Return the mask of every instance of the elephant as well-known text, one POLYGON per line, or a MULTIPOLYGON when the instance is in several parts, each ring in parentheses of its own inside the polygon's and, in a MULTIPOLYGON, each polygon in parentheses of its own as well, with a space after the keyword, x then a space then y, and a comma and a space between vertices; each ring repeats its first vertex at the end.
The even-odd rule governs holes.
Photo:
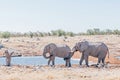
POLYGON ((105 59, 108 52, 108 59, 109 57, 109 52, 108 48, 105 43, 101 42, 91 42, 84 40, 86 41, 83 41, 76 43, 74 47, 72 49, 73 53, 74 52, 78 51, 82 53, 82 55, 79 63, 81 66, 83 61, 85 58, 85 63, 87 67, 89 67, 88 62, 88 57, 91 56, 98 58, 98 62, 96 66, 97 68, 100 63, 102 60, 103 67, 105 64, 105 59))
POLYGON ((11 64, 11 57, 14 52, 14 51, 8 49, 4 51, 4 53, 6 57, 6 66, 10 66, 11 64))
POLYGON ((52 66, 56 65, 55 64, 55 57, 65 58, 63 59, 66 61, 65 66, 67 67, 71 67, 71 63, 70 60, 73 55, 73 51, 72 53, 71 50, 69 46, 67 45, 57 45, 53 43, 50 43, 44 47, 43 56, 44 58, 49 59, 48 61, 48 65, 50 65, 51 60, 52 62, 52 66), (49 56, 45 55, 48 53, 49 53, 49 56))

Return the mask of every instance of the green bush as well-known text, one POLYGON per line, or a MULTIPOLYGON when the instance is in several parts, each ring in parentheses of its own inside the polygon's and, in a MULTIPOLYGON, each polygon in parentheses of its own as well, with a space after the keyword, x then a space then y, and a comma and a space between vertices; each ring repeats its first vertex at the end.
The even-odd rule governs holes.
POLYGON ((92 28, 94 29, 89 29, 85 32, 75 33, 71 32, 67 32, 63 30, 59 29, 57 30, 53 30, 50 32, 38 32, 40 31, 34 32, 28 32, 24 33, 18 32, 6 32, 8 31, 4 32, 0 32, 0 37, 2 38, 17 37, 32 37, 30 38, 37 37, 52 36, 60 36, 58 37, 63 36, 69 36, 73 37, 73 36, 88 35, 112 35, 110 34, 120 35, 120 30, 119 29, 113 30, 108 29, 104 30, 101 31, 99 28, 92 28))
POLYGON ((11 32, 2 32, 1 35, 2 38, 9 38, 11 34, 9 33, 11 32))

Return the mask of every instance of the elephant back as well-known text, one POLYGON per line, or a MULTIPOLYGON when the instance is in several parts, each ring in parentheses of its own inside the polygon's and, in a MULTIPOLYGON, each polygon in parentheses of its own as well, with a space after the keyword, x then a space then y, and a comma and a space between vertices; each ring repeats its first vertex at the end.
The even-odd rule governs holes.
POLYGON ((66 45, 57 45, 57 47, 54 51, 53 54, 55 54, 55 56, 63 58, 68 56, 70 51, 71 51, 70 47, 66 45))
POLYGON ((65 51, 71 51, 70 47, 68 45, 64 44, 60 45, 56 45, 57 47, 58 48, 63 48, 67 50, 65 51))

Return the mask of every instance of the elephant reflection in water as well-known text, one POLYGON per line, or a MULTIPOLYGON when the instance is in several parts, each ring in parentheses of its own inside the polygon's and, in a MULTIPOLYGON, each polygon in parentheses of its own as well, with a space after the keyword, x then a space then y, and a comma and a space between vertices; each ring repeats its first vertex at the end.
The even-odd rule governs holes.
POLYGON ((11 57, 14 52, 15 51, 11 50, 7 49, 7 51, 6 49, 4 53, 6 57, 6 66, 10 66, 11 64, 11 57))
POLYGON ((65 66, 70 67, 71 67, 71 63, 70 60, 73 55, 73 51, 72 53, 70 48, 68 47, 70 46, 64 45, 57 45, 53 43, 51 43, 49 44, 44 47, 43 56, 44 58, 49 59, 48 61, 48 65, 50 65, 51 60, 52 62, 52 66, 56 65, 55 64, 54 59, 55 61, 55 57, 59 57, 64 59, 66 62, 65 66), (49 53, 49 56, 48 56, 45 54, 49 53))

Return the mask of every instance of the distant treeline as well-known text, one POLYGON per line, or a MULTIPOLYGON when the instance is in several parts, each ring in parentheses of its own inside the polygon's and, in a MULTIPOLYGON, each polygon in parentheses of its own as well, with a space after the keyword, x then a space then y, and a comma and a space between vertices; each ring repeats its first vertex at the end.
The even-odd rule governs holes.
POLYGON ((0 37, 2 38, 17 37, 32 37, 30 38, 34 37, 38 37, 51 36, 69 36, 74 37, 72 36, 86 35, 109 35, 113 34, 116 35, 120 35, 120 30, 116 29, 117 30, 112 30, 108 29, 101 31, 100 29, 96 28, 93 29, 89 29, 85 32, 84 33, 82 32, 78 33, 68 32, 65 31, 60 29, 56 30, 52 30, 51 32, 38 32, 40 31, 34 32, 30 32, 32 31, 24 33, 18 32, 6 32, 8 31, 4 32, 0 32, 0 37))

